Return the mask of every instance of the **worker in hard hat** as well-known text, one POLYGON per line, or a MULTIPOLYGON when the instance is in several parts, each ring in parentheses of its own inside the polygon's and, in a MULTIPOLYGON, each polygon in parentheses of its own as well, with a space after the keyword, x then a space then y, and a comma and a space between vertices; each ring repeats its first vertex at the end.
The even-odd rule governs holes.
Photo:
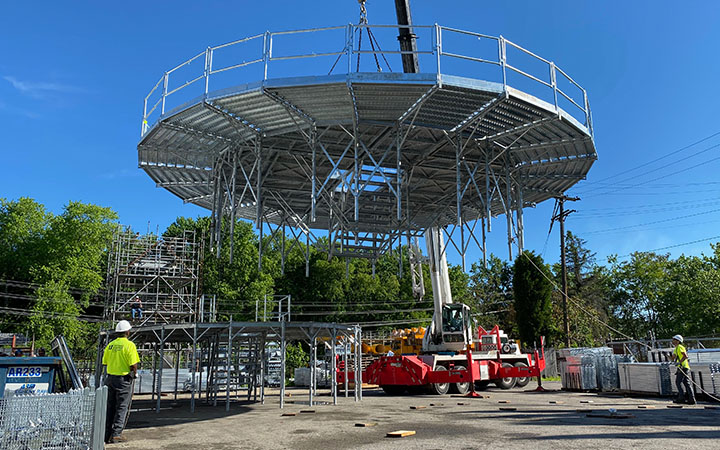
POLYGON ((132 393, 132 382, 136 378, 139 361, 139 356, 135 344, 128 339, 130 334, 131 326, 127 320, 122 320, 117 323, 115 330, 117 337, 106 346, 103 355, 102 364, 107 366, 107 374, 106 385, 108 389, 107 415, 106 420, 105 443, 116 443, 126 441, 121 435, 123 430, 129 410, 132 393))
POLYGON ((673 361, 676 365, 677 368, 675 381, 678 393, 675 403, 686 403, 693 405, 696 403, 693 390, 690 384, 690 366, 686 349, 683 344, 684 340, 680 334, 673 336, 672 341, 674 346, 673 355, 673 361), (683 385, 685 389, 683 393, 683 385))

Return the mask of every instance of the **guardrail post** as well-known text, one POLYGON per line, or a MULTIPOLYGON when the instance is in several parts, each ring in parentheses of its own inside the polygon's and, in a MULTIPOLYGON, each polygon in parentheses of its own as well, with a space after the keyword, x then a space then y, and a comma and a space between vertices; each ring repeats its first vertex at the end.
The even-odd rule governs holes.
POLYGON ((503 36, 501 35, 498 40, 499 46, 499 51, 500 61, 502 73, 503 83, 503 87, 505 88, 507 84, 506 69, 506 61, 507 57, 506 52, 506 42, 503 36))
POLYGON ((354 49, 354 26, 348 23, 346 31, 346 43, 347 65, 347 74, 350 74, 352 70, 352 57, 354 49))
POLYGON ((264 68, 263 77, 263 81, 267 80, 268 69, 269 61, 271 57, 272 47, 272 34, 267 30, 264 35, 263 42, 263 58, 264 68))
POLYGON ((141 138, 145 134, 147 127, 147 98, 145 98, 143 104, 143 114, 141 126, 141 138))
POLYGON ((213 51, 212 51, 211 47, 207 47, 206 49, 204 74, 205 82, 204 95, 206 98, 209 91, 209 77, 212 70, 212 55, 213 51))
POLYGON ((593 130, 592 121, 588 98, 587 93, 585 89, 582 89, 584 98, 584 102, 586 119, 586 125, 588 128, 592 137, 593 133, 594 135, 593 130))
POLYGON ((164 115, 165 113, 166 98, 168 86, 168 79, 169 77, 168 72, 165 72, 163 80, 162 104, 161 109, 161 115, 164 115))
POLYGON ((435 38, 435 46, 434 51, 436 55, 436 80, 438 87, 442 88, 441 75, 441 67, 442 45, 442 34, 441 27, 436 23, 434 24, 435 38))
POLYGON ((555 108, 556 108, 556 113, 558 110, 558 102, 557 89, 556 72, 556 68, 554 62, 550 62, 550 75, 551 83, 553 91, 555 108))

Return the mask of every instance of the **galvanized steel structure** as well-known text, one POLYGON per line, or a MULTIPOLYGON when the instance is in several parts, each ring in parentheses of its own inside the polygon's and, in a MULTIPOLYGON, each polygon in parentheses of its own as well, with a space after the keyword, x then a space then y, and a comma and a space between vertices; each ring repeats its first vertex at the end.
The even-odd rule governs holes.
MULTIPOLYGON (((156 413, 161 409, 163 371, 168 359, 174 362, 175 380, 174 399, 177 400, 179 391, 178 372, 181 364, 190 369, 192 376, 190 386, 190 408, 194 413, 196 400, 216 405, 224 400, 226 410, 230 410, 231 401, 249 401, 266 403, 265 381, 268 362, 266 351, 269 343, 277 343, 280 349, 280 376, 279 407, 283 408, 285 404, 286 372, 286 346, 289 342, 298 341, 306 342, 310 350, 310 386, 308 390, 308 405, 313 406, 318 400, 318 346, 323 346, 330 365, 329 372, 333 374, 340 369, 337 362, 342 361, 346 380, 343 385, 339 385, 336 377, 331 376, 328 394, 336 405, 342 386, 345 397, 349 395, 348 372, 352 371, 355 380, 361 380, 353 386, 354 401, 362 400, 362 360, 361 347, 362 333, 360 327, 340 324, 311 322, 288 322, 282 320, 273 322, 179 323, 137 327, 132 329, 130 339, 153 353, 151 370, 153 374, 152 392, 156 413), (188 354, 191 360, 182 362, 183 357, 188 354)), ((101 360, 103 350, 111 338, 111 332, 101 332, 97 358, 96 384, 102 383, 103 376, 101 360)))
POLYGON ((190 322, 198 320, 198 314, 201 309, 199 294, 200 268, 203 252, 201 239, 196 240, 195 231, 185 231, 181 237, 159 237, 153 234, 141 235, 119 226, 108 253, 107 286, 105 317, 114 322, 123 319, 132 320, 137 325, 164 323, 190 322), (142 312, 136 320, 132 318, 131 309, 142 304, 142 312))
POLYGON ((375 258, 421 234, 426 227, 441 226, 465 265, 465 255, 472 241, 486 253, 485 235, 494 217, 505 214, 509 256, 524 247, 523 208, 560 195, 585 176, 596 158, 590 108, 585 90, 553 63, 505 39, 436 25, 411 27, 418 38, 417 51, 382 50, 395 47, 399 25, 374 26, 364 24, 284 32, 270 32, 209 48, 165 73, 146 98, 138 154, 140 167, 158 184, 183 200, 212 210, 214 251, 219 252, 222 217, 230 218, 230 233, 236 218, 253 220, 261 235, 270 231, 281 242, 283 257, 297 241, 320 244, 331 256, 375 258), (402 55, 416 54, 422 73, 396 73, 402 55), (271 77, 277 70, 304 76, 271 77), (363 32, 378 39, 363 43, 363 32))

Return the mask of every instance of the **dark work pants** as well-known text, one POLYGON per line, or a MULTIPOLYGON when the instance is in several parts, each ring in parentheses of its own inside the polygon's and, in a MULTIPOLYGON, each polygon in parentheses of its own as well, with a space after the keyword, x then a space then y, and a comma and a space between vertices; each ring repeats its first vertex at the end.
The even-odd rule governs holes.
POLYGON ((106 382, 108 389, 107 416, 106 418, 105 441, 107 442, 113 437, 118 436, 122 433, 130 404, 132 393, 132 379, 130 375, 124 376, 108 375, 106 382))
POLYGON ((694 393, 689 381, 690 379, 690 371, 686 368, 678 367, 676 373, 675 381, 676 387, 678 391, 678 400, 695 401, 694 393), (683 385, 685 387, 685 391, 683 394, 683 385))

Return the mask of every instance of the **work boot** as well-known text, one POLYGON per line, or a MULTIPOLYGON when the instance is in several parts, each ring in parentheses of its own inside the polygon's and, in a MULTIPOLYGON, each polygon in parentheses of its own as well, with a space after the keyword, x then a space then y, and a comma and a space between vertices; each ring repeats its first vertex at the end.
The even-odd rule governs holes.
POLYGON ((686 399, 686 403, 689 405, 695 405, 696 403, 695 399, 693 398, 689 398, 691 399, 686 399))
POLYGON ((121 435, 117 436, 115 436, 110 439, 110 443, 112 444, 117 443, 122 443, 127 442, 127 439, 121 435))
POLYGON ((683 398, 679 397, 678 397, 672 401, 674 402, 672 403, 681 404, 685 403, 685 400, 683 398))

